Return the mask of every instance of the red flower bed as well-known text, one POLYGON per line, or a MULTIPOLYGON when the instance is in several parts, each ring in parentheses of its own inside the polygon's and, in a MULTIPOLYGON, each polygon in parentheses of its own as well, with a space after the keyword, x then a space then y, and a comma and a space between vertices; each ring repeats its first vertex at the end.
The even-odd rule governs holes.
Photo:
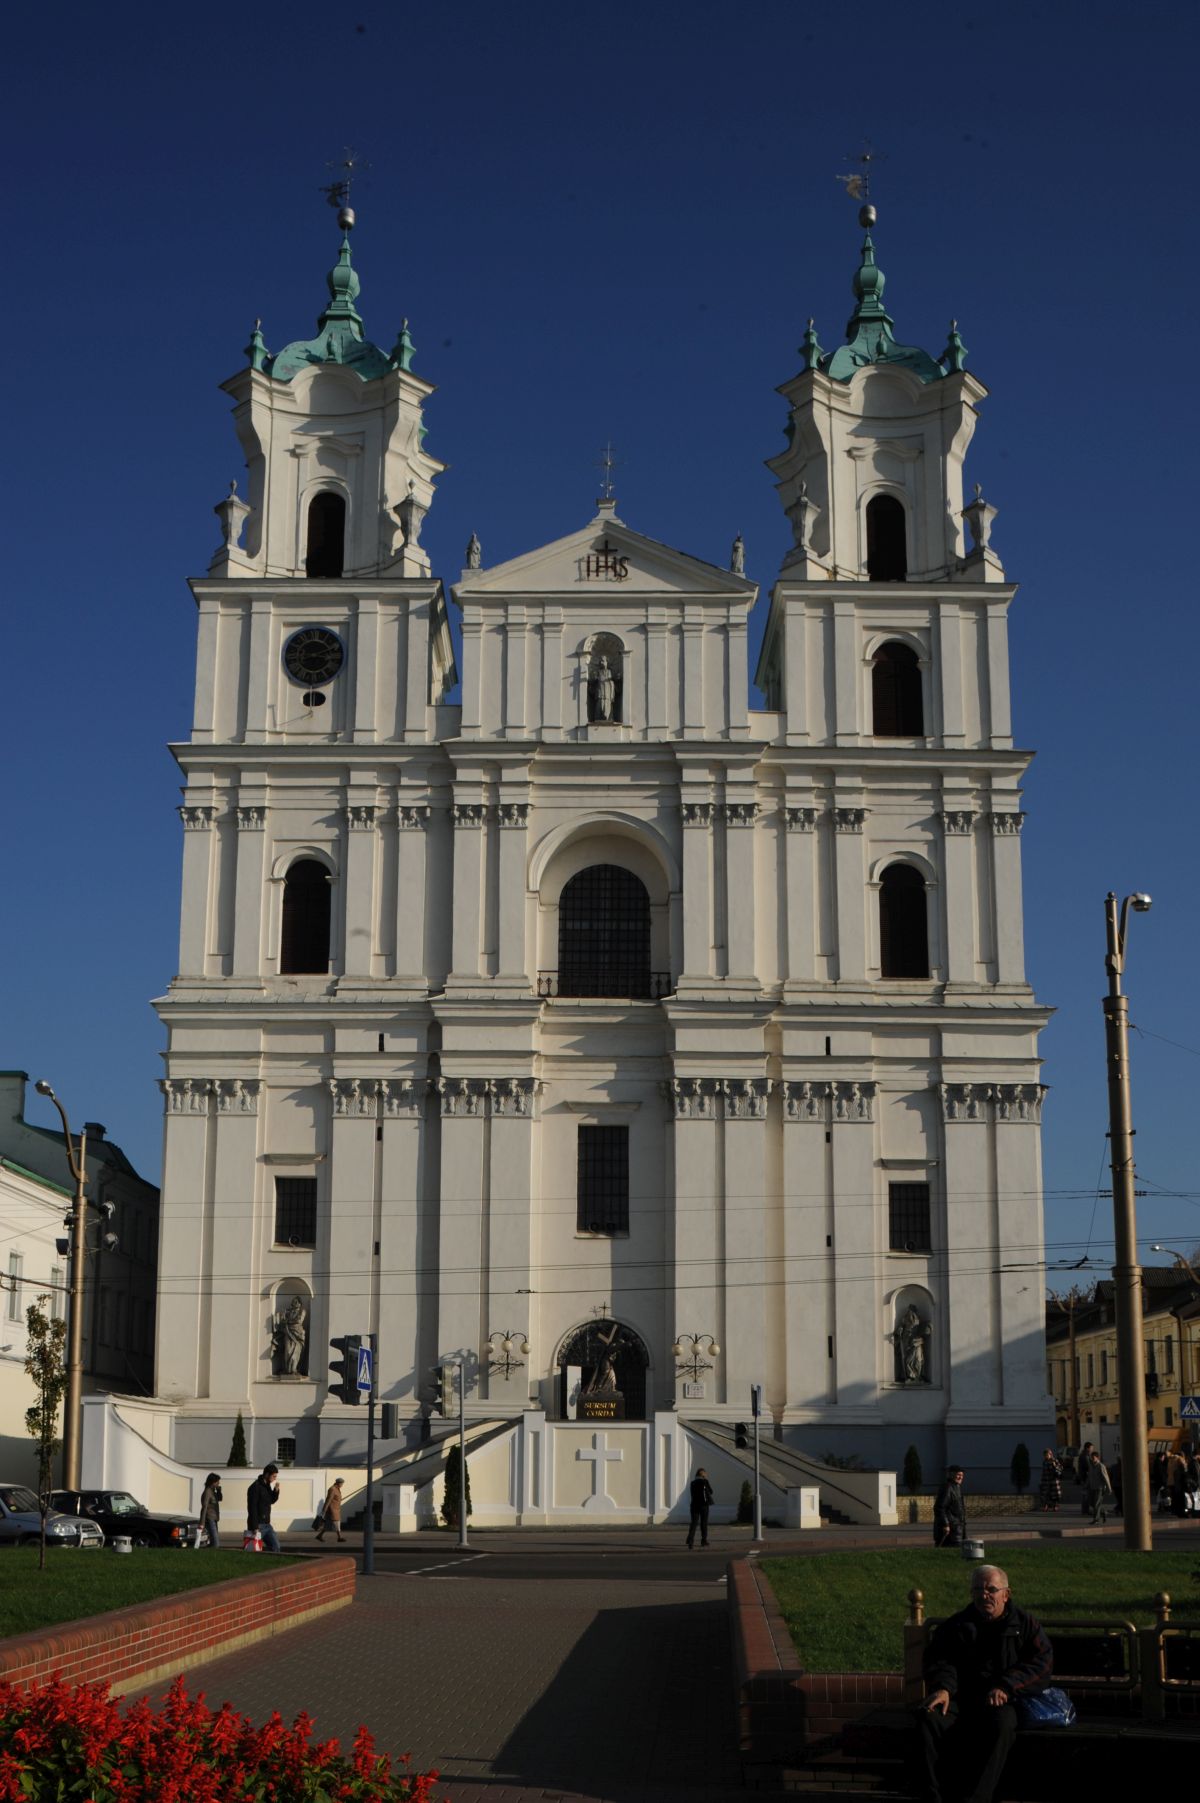
POLYGON ((289 1728, 275 1712, 261 1729, 226 1705, 213 1712, 200 1696, 189 1700, 182 1677, 175 1680, 160 1711, 141 1699, 122 1714, 104 1684, 68 1685, 57 1679, 20 1688, 0 1682, 0 1803, 29 1803, 29 1799, 67 1797, 86 1803, 287 1803, 431 1803, 437 1773, 394 1772, 388 1756, 375 1754, 371 1733, 360 1727, 350 1758, 342 1755, 337 1740, 313 1742, 311 1719, 303 1712, 289 1728))

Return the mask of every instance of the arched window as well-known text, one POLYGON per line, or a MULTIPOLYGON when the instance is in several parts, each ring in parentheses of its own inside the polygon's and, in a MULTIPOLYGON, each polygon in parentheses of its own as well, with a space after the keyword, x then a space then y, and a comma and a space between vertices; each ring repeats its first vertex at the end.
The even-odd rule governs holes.
POLYGON ((888 866, 882 873, 879 892, 881 976, 886 980, 925 978, 929 976, 926 891, 922 874, 911 865, 899 863, 888 866))
POLYGON ((917 654, 911 647, 898 641, 889 641, 879 648, 872 661, 872 686, 873 732, 875 736, 894 737, 920 737, 924 732, 921 671, 917 654))
POLYGON ((868 579, 873 582, 905 581, 907 573, 906 518, 904 505, 893 495, 879 493, 868 502, 866 510, 867 556, 868 579))
POLYGON ((339 578, 343 575, 346 508, 344 496, 331 490, 323 490, 314 495, 308 508, 305 571, 309 578, 339 578))
POLYGON ((327 869, 315 859, 300 859, 290 867, 285 878, 283 895, 280 970, 282 974, 327 973, 329 967, 331 895, 327 869))
POLYGON ((651 996, 649 895, 640 880, 624 867, 604 864, 586 867, 564 885, 559 902, 558 990, 559 996, 645 998, 651 996))

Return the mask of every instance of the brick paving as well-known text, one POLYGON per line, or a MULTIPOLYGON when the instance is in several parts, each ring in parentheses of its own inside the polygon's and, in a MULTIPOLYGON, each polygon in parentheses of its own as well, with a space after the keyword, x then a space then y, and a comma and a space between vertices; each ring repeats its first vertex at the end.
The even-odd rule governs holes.
POLYGON ((542 1799, 578 1803, 708 1803, 743 1794, 733 1742, 732 1685, 724 1585, 705 1582, 498 1579, 382 1574, 359 1580, 355 1603, 326 1620, 213 1662, 192 1677, 214 1705, 226 1700, 258 1721, 277 1708, 288 1721, 303 1707, 316 1717, 316 1733, 350 1741, 360 1722, 368 1723, 381 1751, 412 1754, 414 1769, 439 1768, 450 1803, 530 1803, 542 1799))

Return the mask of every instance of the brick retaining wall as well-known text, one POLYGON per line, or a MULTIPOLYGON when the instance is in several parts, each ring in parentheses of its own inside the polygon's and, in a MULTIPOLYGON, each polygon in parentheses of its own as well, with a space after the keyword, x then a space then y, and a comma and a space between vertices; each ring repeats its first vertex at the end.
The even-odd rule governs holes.
POLYGON ((266 1555, 254 1559, 255 1570, 242 1577, 0 1641, 0 1678, 19 1684, 59 1675, 67 1682, 108 1680, 117 1692, 140 1689, 349 1604, 355 1595, 356 1563, 352 1558, 333 1556, 310 1557, 279 1566, 266 1555))

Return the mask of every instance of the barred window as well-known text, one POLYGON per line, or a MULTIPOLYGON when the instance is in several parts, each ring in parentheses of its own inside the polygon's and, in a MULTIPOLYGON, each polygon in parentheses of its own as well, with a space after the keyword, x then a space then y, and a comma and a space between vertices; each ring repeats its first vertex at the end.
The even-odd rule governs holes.
POLYGON ((23 1267, 23 1259, 20 1254, 13 1252, 9 1254, 9 1277, 7 1311, 7 1319, 11 1322, 19 1322, 22 1318, 22 1302, 21 1283, 23 1267))
POLYGON ((930 1185, 926 1182, 894 1182, 889 1184, 889 1248, 894 1251, 930 1251, 931 1247, 930 1185))
POLYGON ((559 904, 559 961, 558 990, 559 996, 645 998, 651 997, 650 901, 644 885, 631 871, 619 866, 600 864, 580 871, 563 887, 559 904))
POLYGON ((628 1130, 627 1126, 589 1125, 578 1128, 577 1177, 577 1226, 579 1231, 606 1234, 626 1233, 629 1227, 629 1177, 628 1130))
POLYGON ((275 1177, 275 1242, 281 1244, 312 1247, 316 1242, 317 1181, 315 1177, 275 1177))

